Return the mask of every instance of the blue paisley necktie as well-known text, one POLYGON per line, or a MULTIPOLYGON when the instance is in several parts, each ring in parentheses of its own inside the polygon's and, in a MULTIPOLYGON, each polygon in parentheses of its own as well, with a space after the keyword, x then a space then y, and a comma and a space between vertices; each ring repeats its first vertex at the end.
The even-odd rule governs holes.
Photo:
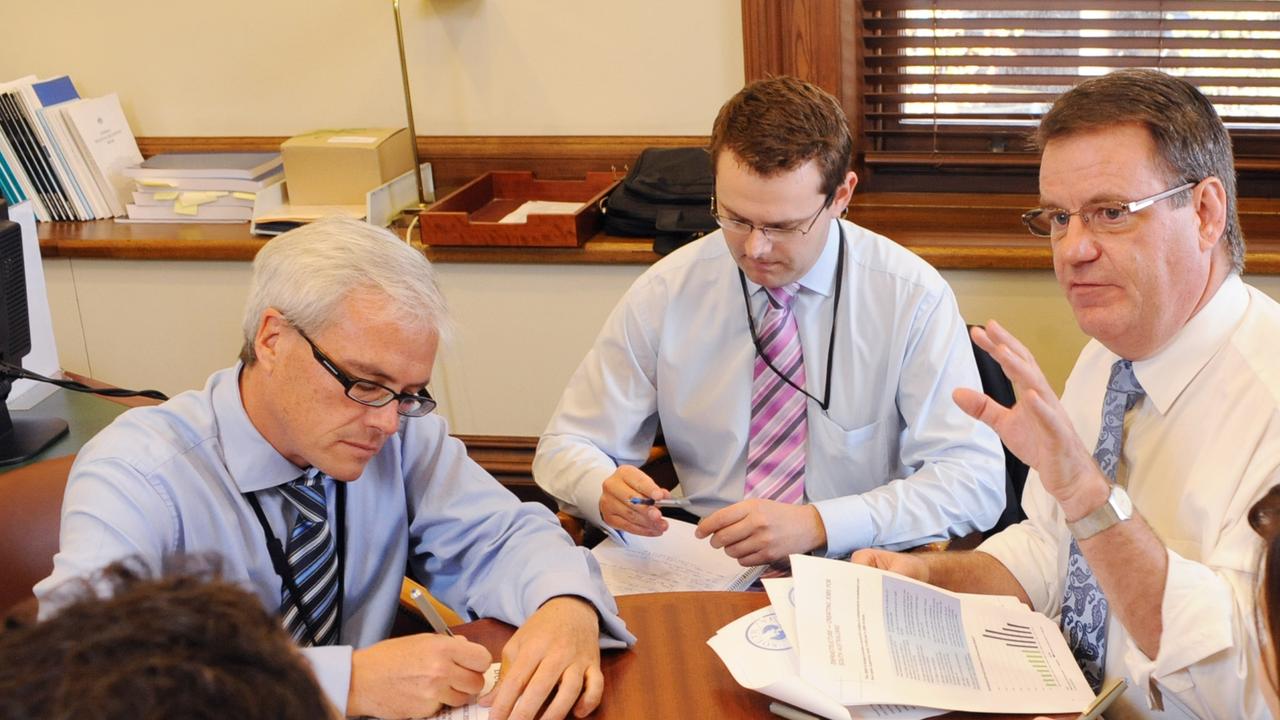
MULTIPOLYGON (((1105 668, 1108 603, 1078 545, 1073 538, 1070 549, 1062 612, 1062 630, 1082 670, 1095 693, 1100 692, 1105 668)), ((1122 359, 1113 365, 1104 400, 1101 425, 1094 458, 1108 479, 1114 483, 1122 449, 1124 416, 1145 393, 1135 376, 1131 361, 1122 359)))

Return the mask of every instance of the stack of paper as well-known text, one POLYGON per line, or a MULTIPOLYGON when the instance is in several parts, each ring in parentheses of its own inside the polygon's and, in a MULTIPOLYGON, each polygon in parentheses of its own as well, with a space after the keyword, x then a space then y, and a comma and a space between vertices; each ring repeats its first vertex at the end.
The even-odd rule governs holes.
POLYGON ((247 222, 252 218, 254 202, 257 193, 282 180, 283 168, 280 153, 173 153, 156 155, 136 165, 123 170, 123 175, 133 181, 132 200, 126 207, 129 222, 247 222))
POLYGON ((732 622, 708 641, 738 683, 825 718, 925 718, 951 711, 1022 713, 1069 713, 1082 711, 1094 697, 1055 623, 1009 598, 956 594, 882 571, 846 562, 792 555, 793 579, 764 581, 772 605, 732 622))
POLYGON ((744 567, 722 550, 712 547, 709 540, 695 538, 695 524, 668 518, 668 528, 662 536, 650 537, 620 533, 605 539, 591 551, 600 566, 606 587, 615 596, 642 593, 710 590, 721 591, 746 589, 765 571, 765 567, 744 567))

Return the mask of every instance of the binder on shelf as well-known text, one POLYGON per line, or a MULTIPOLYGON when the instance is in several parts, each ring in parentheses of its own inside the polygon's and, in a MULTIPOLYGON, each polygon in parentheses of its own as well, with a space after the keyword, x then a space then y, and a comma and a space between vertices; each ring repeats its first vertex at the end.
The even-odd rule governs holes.
POLYGON ((125 168, 141 163, 143 159, 124 114, 118 97, 115 92, 101 97, 74 101, 63 106, 62 113, 72 137, 89 167, 95 181, 110 207, 111 214, 118 217, 124 215, 135 183, 122 173, 125 168))

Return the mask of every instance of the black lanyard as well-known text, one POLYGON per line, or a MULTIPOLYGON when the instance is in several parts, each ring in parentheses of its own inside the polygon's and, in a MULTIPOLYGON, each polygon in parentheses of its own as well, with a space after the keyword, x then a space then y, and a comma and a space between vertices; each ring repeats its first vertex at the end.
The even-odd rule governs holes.
MULTIPOLYGON (((264 513, 255 493, 246 493, 245 497, 251 505, 264 533, 267 548, 273 568, 284 584, 310 636, 312 646, 318 646, 319 633, 315 624, 303 606, 302 597, 298 589, 294 575, 281 544, 271 530, 264 513)), ((337 578, 338 584, 336 602, 336 627, 335 637, 340 637, 342 624, 344 593, 346 482, 336 481, 336 511, 337 525, 335 549, 337 557, 337 578)))
POLYGON ((818 404, 824 412, 829 409, 832 384, 832 375, 835 343, 839 309, 842 291, 843 273, 845 253, 845 235, 842 224, 837 220, 839 232, 839 241, 832 318, 827 357, 825 389, 822 401, 799 386, 775 367, 765 353, 758 336, 751 308, 746 278, 740 267, 738 272, 744 300, 751 337, 757 353, 769 369, 787 384, 818 404))

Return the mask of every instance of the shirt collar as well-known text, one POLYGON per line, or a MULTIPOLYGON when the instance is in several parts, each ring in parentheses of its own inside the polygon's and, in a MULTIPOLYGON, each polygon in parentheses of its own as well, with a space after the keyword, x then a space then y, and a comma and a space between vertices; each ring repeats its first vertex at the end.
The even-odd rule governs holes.
MULTIPOLYGON (((839 219, 835 219, 830 222, 826 242, 822 251, 812 267, 798 280, 798 284, 812 292, 825 296, 830 296, 833 292, 838 255, 841 225, 839 219)), ((753 282, 750 278, 746 278, 749 294, 754 297, 758 290, 762 290, 762 286, 753 282)))
POLYGON ((241 492, 253 492, 278 486, 296 480, 304 471, 281 455, 262 435, 250 420, 244 408, 239 386, 243 363, 238 363, 235 367, 219 374, 212 387, 212 405, 218 427, 218 434, 225 465, 232 479, 241 492))
POLYGON ((1153 357, 1133 363, 1135 375, 1161 415, 1166 413, 1182 392, 1225 343, 1243 318, 1249 304, 1248 292, 1239 276, 1233 273, 1227 277, 1207 304, 1182 327, 1167 346, 1153 357))

